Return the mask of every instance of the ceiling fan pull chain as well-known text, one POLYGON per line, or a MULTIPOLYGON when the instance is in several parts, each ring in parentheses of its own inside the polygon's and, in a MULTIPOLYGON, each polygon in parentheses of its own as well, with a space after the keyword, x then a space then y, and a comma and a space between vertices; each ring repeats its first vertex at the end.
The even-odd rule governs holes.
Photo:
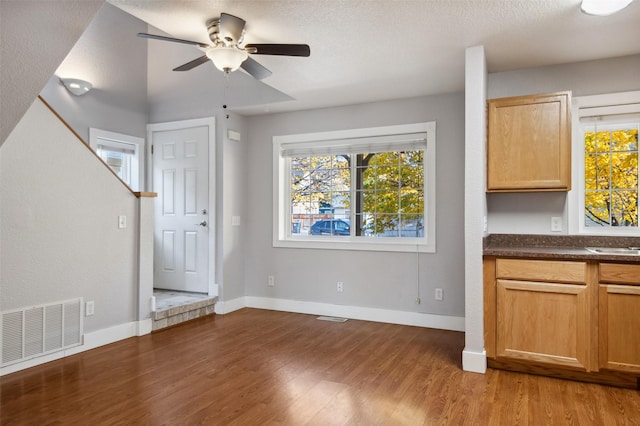
POLYGON ((225 113, 225 119, 229 119, 229 115, 227 112, 227 106, 226 102, 227 96, 227 92, 229 85, 229 79, 230 73, 225 71, 224 76, 225 81, 223 91, 223 99, 222 106, 223 110, 225 113))

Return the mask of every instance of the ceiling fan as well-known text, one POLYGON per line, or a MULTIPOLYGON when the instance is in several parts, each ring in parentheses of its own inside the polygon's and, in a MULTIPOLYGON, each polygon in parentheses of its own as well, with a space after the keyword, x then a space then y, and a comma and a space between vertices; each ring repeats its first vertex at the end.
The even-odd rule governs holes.
POLYGON ((193 45, 204 51, 204 55, 173 69, 173 71, 188 71, 211 60, 216 67, 227 74, 241 68, 258 80, 264 79, 272 74, 268 69, 250 57, 248 54, 292 56, 306 57, 310 56, 310 47, 306 44, 249 44, 243 45, 246 21, 238 17, 225 13, 221 13, 220 17, 209 19, 206 24, 212 45, 208 44, 158 35, 143 33, 136 34, 141 37, 193 45))

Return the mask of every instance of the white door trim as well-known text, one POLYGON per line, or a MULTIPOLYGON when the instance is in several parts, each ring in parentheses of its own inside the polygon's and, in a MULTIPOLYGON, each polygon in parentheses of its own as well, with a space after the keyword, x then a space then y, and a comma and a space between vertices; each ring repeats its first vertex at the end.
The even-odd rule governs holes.
POLYGON ((217 232, 216 211, 216 196, 215 198, 216 183, 215 179, 216 173, 216 128, 215 117, 202 118, 168 122, 147 124, 147 157, 149 160, 146 168, 147 172, 147 188, 149 191, 153 190, 153 157, 151 153, 153 142, 152 136, 153 132, 177 130, 194 127, 207 126, 209 138, 208 143, 208 204, 207 208, 211 232, 209 232, 208 243, 209 252, 208 267, 208 292, 209 296, 218 296, 218 287, 215 283, 215 271, 216 247, 215 240, 217 232))

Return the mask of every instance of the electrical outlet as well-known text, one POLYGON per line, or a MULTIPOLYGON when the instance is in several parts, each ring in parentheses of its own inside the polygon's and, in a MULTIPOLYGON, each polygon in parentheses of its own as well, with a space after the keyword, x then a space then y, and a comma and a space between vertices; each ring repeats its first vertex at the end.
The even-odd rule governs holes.
POLYGON ((85 316, 90 316, 94 315, 94 301, 87 301, 85 307, 85 316))
POLYGON ((268 275, 268 286, 273 287, 275 286, 275 280, 274 276, 270 275, 269 277, 268 275))
POLYGON ((442 288, 435 288, 435 294, 434 296, 436 301, 441 301, 444 299, 443 290, 442 288))
POLYGON ((551 231, 554 232, 561 232, 562 230, 562 218, 560 217, 551 217, 551 231))
POLYGON ((337 292, 341 293, 342 291, 343 293, 343 284, 344 286, 343 282, 338 281, 337 284, 337 292))

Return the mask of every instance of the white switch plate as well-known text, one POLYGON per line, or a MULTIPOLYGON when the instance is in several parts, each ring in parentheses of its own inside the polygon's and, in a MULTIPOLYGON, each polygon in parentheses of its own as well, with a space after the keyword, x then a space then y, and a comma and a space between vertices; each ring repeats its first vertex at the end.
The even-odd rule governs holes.
POLYGON ((240 216, 232 216, 232 226, 240 226, 241 220, 240 216))
POLYGON ((551 217, 551 231, 554 232, 561 232, 562 230, 562 218, 560 217, 551 217))
POLYGON ((118 218, 118 228, 121 229, 126 228, 126 216, 124 215, 119 215, 118 218))

